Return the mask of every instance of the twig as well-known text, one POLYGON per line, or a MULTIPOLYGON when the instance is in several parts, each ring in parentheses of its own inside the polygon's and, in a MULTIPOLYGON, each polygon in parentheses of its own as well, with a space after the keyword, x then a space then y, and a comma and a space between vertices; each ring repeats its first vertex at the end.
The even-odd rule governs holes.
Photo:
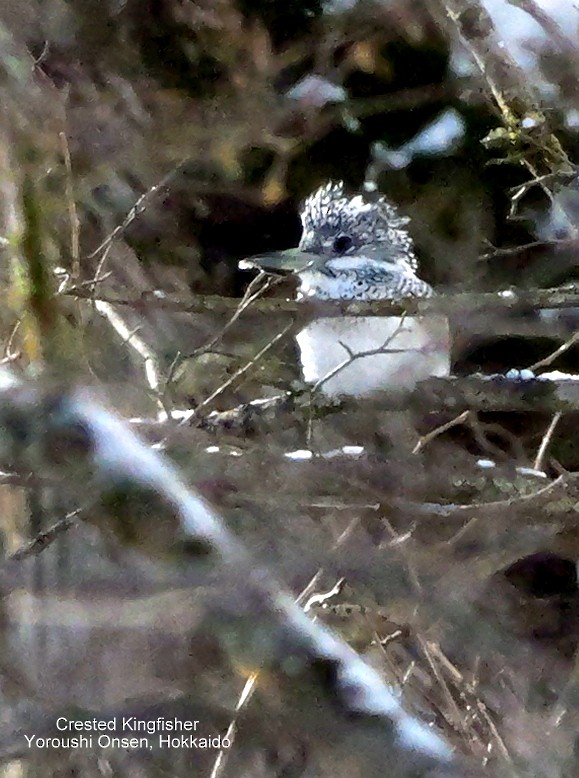
MULTIPOLYGON (((246 682, 236 705, 234 717, 228 727, 226 737, 232 744, 235 737, 239 717, 249 704, 257 687, 259 678, 258 674, 254 672, 246 682)), ((296 603, 303 606, 306 613, 309 609, 310 600, 305 601, 325 571, 321 567, 308 583, 296 599, 296 603)), ((220 750, 211 771, 210 778, 217 778, 225 767, 231 748, 220 750)), ((359 523, 359 519, 355 517, 333 545, 332 550, 338 549, 350 536, 359 523)), ((345 579, 341 579, 333 590, 340 585, 345 579)))
POLYGON ((410 510, 417 514, 428 515, 432 517, 437 516, 445 519, 456 518, 462 521, 473 518, 477 520, 481 518, 487 519, 494 518, 503 519, 507 512, 521 508, 529 504, 536 508, 554 501, 567 492, 570 481, 565 475, 561 475, 544 487, 530 494, 497 501, 466 504, 451 504, 451 505, 402 501, 397 502, 403 510, 410 510))
POLYGON ((494 740, 499 751, 508 764, 512 766, 514 762, 503 739, 500 735, 496 725, 492 718, 489 714, 486 706, 477 694, 475 687, 471 684, 466 682, 464 676, 442 651, 439 645, 429 640, 427 645, 430 652, 437 660, 444 669, 450 674, 453 681, 460 689, 461 697, 465 697, 465 692, 474 699, 476 707, 480 716, 484 719, 494 740))
MULTIPOLYGON (((502 256, 513 256, 534 248, 556 245, 555 246, 567 245, 571 246, 576 244, 576 239, 569 239, 538 240, 517 246, 499 248, 491 245, 491 250, 486 252, 482 255, 482 259, 490 259, 502 256)), ((552 179, 552 175, 542 177, 546 179, 552 179)), ((516 189, 518 190, 527 186, 527 183, 516 189)))
POLYGON ((20 352, 13 352, 12 349, 15 339, 21 324, 21 320, 19 318, 14 324, 11 330, 6 344, 4 350, 4 360, 10 361, 16 356, 20 356, 20 352))
POLYGON ((448 422, 437 427, 437 428, 422 436, 417 443, 412 451, 413 454, 416 454, 426 446, 429 442, 453 427, 461 424, 467 421, 472 411, 467 410, 448 422))
POLYGON ((219 342, 223 339, 224 335, 230 330, 233 325, 247 309, 251 307, 266 291, 282 279, 260 272, 250 283, 232 315, 218 333, 207 343, 200 347, 190 354, 182 355, 182 358, 192 358, 208 352, 219 342))
MULTIPOLYGON (((517 381, 498 375, 490 377, 475 376, 440 378, 430 378, 417 383, 416 387, 407 393, 394 396, 387 392, 381 392, 365 400, 365 407, 372 412, 410 409, 425 413, 450 413, 455 423, 467 411, 474 413, 487 411, 508 412, 514 411, 548 413, 579 411, 579 379, 566 378, 547 380, 536 378, 517 381)), ((208 429, 225 429, 242 433, 255 421, 262 421, 264 425, 275 424, 282 415, 311 412, 312 406, 319 413, 328 414, 360 405, 355 397, 340 397, 339 403, 318 393, 312 396, 311 390, 306 388, 243 404, 231 409, 198 416, 192 410, 172 411, 172 417, 177 420, 188 419, 192 425, 208 429)), ((137 419, 133 422, 135 427, 156 436, 178 429, 163 420, 137 419)), ((480 426, 472 429, 476 434, 481 435, 480 426)), ((516 442, 516 438, 511 436, 510 443, 516 442)))
MULTIPOLYGON (((565 180, 573 181, 576 177, 576 171, 572 171, 568 172, 558 172, 550 173, 530 179, 522 184, 510 187, 508 191, 513 194, 522 190, 526 192, 535 186, 556 181, 565 180)), ((546 243, 557 243, 557 240, 551 240, 546 243)), ((513 0, 508 0, 506 1, 510 2, 513 0)))
POLYGON ((164 405, 161 390, 161 380, 158 363, 158 357, 154 351, 138 333, 140 328, 129 329, 126 322, 116 309, 114 305, 97 300, 94 307, 105 317, 111 326, 124 342, 128 345, 143 359, 144 371, 147 382, 163 412, 168 412, 164 405))
MULTIPOLYGON (((525 152, 517 158, 529 170, 534 180, 541 181, 541 176, 545 174, 573 172, 573 167, 556 136, 549 130, 547 121, 526 75, 510 55, 506 46, 501 46, 495 31, 492 19, 482 2, 475 0, 440 0, 440 4, 453 23, 484 77, 501 116, 504 126, 504 139, 516 150, 523 140, 533 142, 533 153, 525 152), (525 129, 524 119, 530 120, 531 129, 525 129)), ((551 199, 552 195, 545 183, 539 183, 541 187, 551 199)))
POLYGON ((66 131, 62 130, 59 134, 66 172, 65 185, 67 205, 69 215, 70 229, 72 269, 72 276, 76 279, 80 279, 80 222, 77 211, 76 205, 72 167, 69 145, 66 131))
POLYGON ((534 19, 544 30, 550 41, 556 45, 560 52, 575 55, 575 49, 570 40, 566 38, 561 29, 554 19, 550 16, 533 0, 506 0, 509 4, 522 10, 534 19))
POLYGON ((497 436, 501 436, 508 439, 509 444, 515 447, 516 451, 513 458, 518 461, 526 459, 523 446, 517 437, 509 433, 503 426, 496 424, 483 422, 476 413, 471 413, 468 418, 468 425, 473 434, 476 441, 483 451, 487 452, 491 456, 500 459, 504 459, 505 453, 501 446, 494 443, 489 439, 489 434, 494 432, 497 436))
POLYGON ((257 682, 259 677, 257 673, 253 673, 247 680, 243 688, 235 708, 235 715, 229 724, 224 737, 229 743, 228 748, 221 748, 218 753, 212 768, 209 778, 217 778, 222 773, 226 766, 231 749, 234 742, 238 724, 239 717, 250 702, 257 688, 257 682))
MULTIPOLYGON (((553 413, 579 410, 579 377, 547 380, 540 378, 514 380, 501 375, 486 377, 473 375, 465 377, 430 378, 417 384, 412 393, 403 399, 403 404, 422 411, 426 408, 432 411, 447 411, 454 414, 468 410, 473 412, 482 411, 527 411, 553 413)), ((373 400, 374 407, 386 408, 392 406, 392 402, 388 402, 388 397, 384 396, 373 400)))
POLYGON ((548 447, 558 423, 562 416, 561 412, 554 413, 554 415, 541 442, 533 467, 536 470, 541 470, 543 461, 548 447))
POLYGON ((215 390, 203 401, 194 409, 191 418, 196 418, 203 409, 210 405, 212 401, 216 398, 239 378, 255 365, 274 346, 294 327, 293 323, 290 323, 264 346, 253 358, 235 372, 231 377, 215 390))
POLYGON ((416 634, 415 638, 420 648, 433 676, 436 680, 446 702, 450 716, 450 722, 454 727, 458 728, 463 736, 467 736, 468 732, 468 727, 466 723, 464 714, 460 709, 452 693, 439 665, 434 659, 432 652, 430 643, 425 640, 420 634, 416 634))
POLYGON ((528 369, 534 372, 541 368, 551 365, 557 358, 563 354, 576 343, 579 341, 579 329, 564 343, 546 357, 530 365, 528 369))
POLYGON ((8 560, 13 561, 21 561, 29 557, 38 555, 47 548, 62 534, 66 532, 76 524, 79 516, 80 510, 74 510, 65 517, 54 524, 46 530, 36 535, 31 541, 8 556, 8 560))
POLYGON ((188 161, 187 158, 182 160, 176 165, 164 176, 157 183, 152 186, 138 198, 123 220, 101 243, 95 250, 88 255, 89 260, 95 257, 102 251, 106 251, 111 245, 126 229, 138 216, 142 214, 149 203, 153 198, 167 186, 188 161))
POLYGON ((388 347, 395 337, 399 334, 403 327, 405 315, 402 315, 401 320, 392 334, 386 339, 382 345, 376 348, 354 353, 348 345, 341 341, 339 343, 349 356, 336 366, 314 384, 311 390, 312 394, 318 392, 326 383, 353 363, 358 360, 363 358, 380 355, 388 353, 405 353, 414 349, 389 349, 388 347))

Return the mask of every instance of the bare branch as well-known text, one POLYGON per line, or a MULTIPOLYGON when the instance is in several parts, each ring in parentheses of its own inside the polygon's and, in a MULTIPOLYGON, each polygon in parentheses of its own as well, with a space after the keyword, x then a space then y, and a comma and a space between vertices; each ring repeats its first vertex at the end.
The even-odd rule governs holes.
POLYGON ((533 466, 535 470, 541 470, 543 462, 548 447, 551 441, 556 428, 562 416, 562 412, 557 412, 553 417, 542 440, 533 466))
POLYGON ((8 558, 11 561, 21 561, 31 556, 36 556, 47 548, 62 534, 66 532, 70 529, 77 523, 79 511, 73 511, 65 517, 54 524, 46 530, 38 534, 28 543, 23 547, 12 553, 8 558))
MULTIPOLYGON (((441 6, 454 25, 485 79, 493 99, 499 110, 505 130, 504 141, 517 150, 524 138, 533 149, 520 155, 520 161, 530 172, 536 181, 544 174, 572 172, 573 166, 556 136, 550 131, 546 117, 540 107, 539 102, 528 79, 508 52, 507 48, 499 41, 491 18, 483 3, 476 0, 440 0, 441 6)), ((547 195, 551 195, 545 184, 540 184, 547 195)))
POLYGON ((118 239, 132 222, 145 211, 146 207, 153 198, 163 191, 183 167, 188 160, 183 159, 156 183, 140 196, 129 211, 123 220, 88 257, 93 258, 102 252, 106 252, 114 241, 118 239))
MULTIPOLYGON (((339 316, 400 315, 404 313, 416 315, 438 314, 455 315, 465 314, 475 310, 493 312, 538 309, 562 309, 579 307, 579 286, 572 285, 549 289, 527 289, 514 287, 498 292, 479 293, 475 292, 453 293, 443 293, 431 298, 410 298, 397 302, 384 301, 346 302, 324 301, 298 301, 275 298, 256 299, 252 301, 250 312, 270 316, 274 314, 294 314, 302 321, 307 321, 314 316, 339 316)), ((240 303, 239 299, 219 296, 201 295, 185 299, 169 295, 159 296, 153 293, 136 297, 122 297, 115 295, 98 295, 82 286, 75 286, 61 292, 74 297, 142 310, 149 306, 153 309, 189 313, 211 313, 221 315, 230 315, 236 312, 240 303)))

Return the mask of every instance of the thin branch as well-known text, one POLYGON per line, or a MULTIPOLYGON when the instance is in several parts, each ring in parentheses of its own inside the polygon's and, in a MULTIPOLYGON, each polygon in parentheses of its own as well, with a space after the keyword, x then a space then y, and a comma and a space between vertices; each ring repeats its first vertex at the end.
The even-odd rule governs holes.
POLYGON ((541 442, 533 467, 536 470, 541 470, 544 458, 548 447, 551 441, 556 428, 562 416, 562 412, 557 412, 553 417, 541 442))
POLYGON ((338 342, 347 353, 348 357, 341 362, 315 383, 311 390, 313 395, 317 392, 329 381, 334 377, 356 361, 363 358, 380 355, 388 353, 406 353, 414 349, 389 349, 388 346, 403 328, 404 320, 404 314, 401 320, 392 334, 386 339, 382 345, 376 348, 354 353, 350 347, 341 341, 338 342))
POLYGON ((275 336, 249 361, 235 372, 231 377, 215 390, 195 408, 191 415, 193 419, 200 415, 200 412, 206 408, 221 394, 238 380, 243 375, 260 361, 265 354, 269 351, 293 329, 294 325, 291 323, 275 336))
MULTIPOLYGON (((579 411, 579 375, 575 377, 556 379, 533 378, 518 380, 499 374, 490 376, 473 375, 464 377, 430 378, 418 383, 412 393, 403 399, 403 404, 420 410, 441 411, 457 414, 467 410, 474 411, 520 411, 548 413, 579 411)), ((375 408, 393 408, 393 402, 386 396, 381 396, 372 401, 375 408)))
MULTIPOLYGON (((438 0, 444 12, 455 26, 465 46, 481 71, 502 119, 504 130, 500 137, 516 152, 525 145, 525 152, 518 155, 518 159, 530 172, 534 180, 540 181, 544 174, 573 172, 573 166, 556 136, 550 131, 547 120, 527 76, 508 52, 508 48, 498 39, 491 17, 481 1, 473 0, 438 0), (530 124, 528 129, 525 124, 526 120, 530 124)), ((552 194, 545 183, 540 183, 541 188, 551 198, 552 194)))
MULTIPOLYGON (((509 4, 522 10, 534 19, 544 30, 548 37, 550 42, 554 43, 561 53, 571 54, 576 62, 576 51, 570 40, 566 38, 561 29, 554 19, 547 13, 533 0, 506 0, 509 4)), ((579 19, 578 17, 576 23, 579 19)))
MULTIPOLYGON (((235 708, 235 715, 228 727, 226 737, 233 744, 240 715, 247 708, 257 688, 259 675, 255 673, 246 681, 235 708)), ((312 598, 307 599, 310 594, 325 571, 321 567, 311 579, 296 599, 296 603, 301 606, 307 612, 312 598)), ((219 774, 224 770, 228 757, 231 752, 231 747, 220 750, 211 771, 210 778, 218 778, 219 774)), ((359 519, 355 517, 340 535, 332 547, 334 551, 345 543, 359 523, 359 519)))
POLYGON ((255 304, 271 287, 280 282, 281 278, 266 274, 265 272, 260 272, 249 284, 244 294, 230 318, 216 335, 207 343, 189 354, 182 355, 183 358, 192 358, 208 352, 218 343, 237 321, 243 313, 255 304))
POLYGON ((166 188, 173 179, 182 169, 188 160, 187 158, 182 160, 155 184, 140 196, 128 212, 123 220, 101 243, 88 257, 90 259, 94 258, 100 253, 109 249, 113 242, 118 239, 127 228, 137 217, 143 213, 151 200, 166 188))
MULTIPOLYGON (((465 412, 472 414, 482 411, 555 413, 579 411, 579 378, 546 379, 538 378, 517 380, 499 374, 491 376, 472 375, 464 377, 430 378, 417 383, 414 390, 393 396, 385 390, 365 399, 365 407, 371 412, 411 409, 424 413, 451 413, 450 427, 469 420, 471 416, 462 417, 465 412)), ((242 435, 256 424, 267 430, 271 425, 278 425, 280 418, 311 413, 313 407, 318 414, 332 414, 338 411, 360 406, 356 397, 328 398, 318 392, 313 396, 309 388, 284 393, 274 397, 255 400, 224 411, 214 411, 206 415, 198 415, 191 409, 172 411, 171 418, 176 421, 187 420, 190 425, 209 430, 223 429, 242 435)), ((178 434, 178 429, 167 417, 160 420, 138 418, 132 421, 135 429, 141 430, 154 441, 171 432, 178 434)), ((422 446, 448 428, 443 425, 427 435, 422 446)), ((481 435, 481 428, 475 426, 472 431, 481 435)), ((243 371, 251 365, 244 365, 243 371)))
POLYGON ((65 167, 66 176, 65 181, 65 190, 70 226, 71 253, 72 265, 72 276, 76 279, 80 279, 80 222, 77 211, 76 204, 72 166, 70 152, 66 130, 64 130, 59 133, 59 138, 61 145, 65 167))
POLYGON ((557 359, 579 341, 579 329, 564 343, 546 357, 530 365, 528 369, 534 372, 541 368, 549 366, 557 359))
MULTIPOLYGON (((492 518, 503 519, 507 512, 530 506, 535 509, 555 502, 567 493, 572 484, 576 488, 576 482, 568 476, 561 475, 544 487, 529 494, 498 501, 463 504, 452 504, 418 503, 398 500, 400 507, 418 514, 441 517, 445 519, 452 518, 457 518, 463 521, 473 519, 488 519, 492 518)), ((536 522, 536 517, 534 513, 533 518, 536 522)))
POLYGON ((453 419, 422 436, 417 443, 412 451, 413 454, 417 454, 430 442, 437 437, 455 426, 465 423, 469 418, 471 411, 468 410, 463 412, 453 419))
MULTIPOLYGON (((491 259, 496 257, 517 255, 531 249, 535 248, 551 246, 571 246, 576 245, 576 239, 571 238, 566 239, 538 240, 517 246, 503 247, 499 248, 491 245, 491 249, 482 255, 481 259, 491 259)), ((515 190, 518 192, 525 187, 525 192, 528 188, 528 182, 515 190)), ((550 179, 554 177, 551 175, 542 177, 545 179, 550 179)), ((536 180, 531 183, 534 184, 536 180)))
POLYGON ((8 560, 13 561, 21 561, 32 556, 36 556, 47 548, 61 535, 66 532, 78 523, 79 510, 75 510, 54 524, 46 530, 36 535, 31 541, 8 556, 8 560))

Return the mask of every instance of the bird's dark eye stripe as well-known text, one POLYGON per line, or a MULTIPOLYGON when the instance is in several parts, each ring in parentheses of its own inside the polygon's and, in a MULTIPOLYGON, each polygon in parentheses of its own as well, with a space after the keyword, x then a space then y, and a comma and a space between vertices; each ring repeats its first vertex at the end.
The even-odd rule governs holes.
POLYGON ((340 234, 334 239, 333 246, 333 250, 337 253, 341 254, 348 250, 353 244, 352 238, 348 235, 344 234, 340 234))

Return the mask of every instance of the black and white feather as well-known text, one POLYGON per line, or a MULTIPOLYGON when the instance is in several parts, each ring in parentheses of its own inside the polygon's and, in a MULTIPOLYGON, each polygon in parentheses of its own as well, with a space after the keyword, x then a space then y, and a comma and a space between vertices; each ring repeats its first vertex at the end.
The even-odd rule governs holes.
MULTIPOLYGON (((400 300, 410 297, 430 297, 433 289, 416 274, 418 265, 411 237, 407 229, 408 219, 383 197, 347 196, 342 183, 330 183, 324 185, 305 200, 301 212, 303 231, 298 248, 245 259, 239 264, 242 269, 255 268, 283 273, 293 272, 299 280, 298 299, 347 301, 400 300)), ((433 376, 448 376, 450 369, 450 335, 447 317, 434 315, 414 316, 322 316, 308 323, 296 336, 304 380, 326 395, 365 397, 377 391, 403 392, 412 390, 417 382, 433 376)))
POLYGON ((342 182, 329 182, 306 199, 300 214, 303 228, 299 249, 318 258, 297 271, 300 281, 299 297, 303 298, 369 300, 397 300, 406 297, 429 297, 432 293, 431 287, 416 275, 417 261, 411 238, 406 226, 410 220, 402 215, 383 196, 369 202, 362 195, 346 196, 342 182))
POLYGON ((300 214, 303 228, 300 244, 300 248, 307 251, 314 251, 323 247, 340 236, 347 236, 352 239, 352 244, 345 253, 352 255, 358 253, 365 248, 377 249, 384 248, 396 256, 398 261, 408 264, 412 270, 417 271, 417 262, 411 238, 405 226, 410 222, 409 217, 401 216, 395 207, 383 197, 379 197, 373 201, 368 201, 361 195, 350 197, 345 194, 343 182, 327 182, 305 200, 300 214))

